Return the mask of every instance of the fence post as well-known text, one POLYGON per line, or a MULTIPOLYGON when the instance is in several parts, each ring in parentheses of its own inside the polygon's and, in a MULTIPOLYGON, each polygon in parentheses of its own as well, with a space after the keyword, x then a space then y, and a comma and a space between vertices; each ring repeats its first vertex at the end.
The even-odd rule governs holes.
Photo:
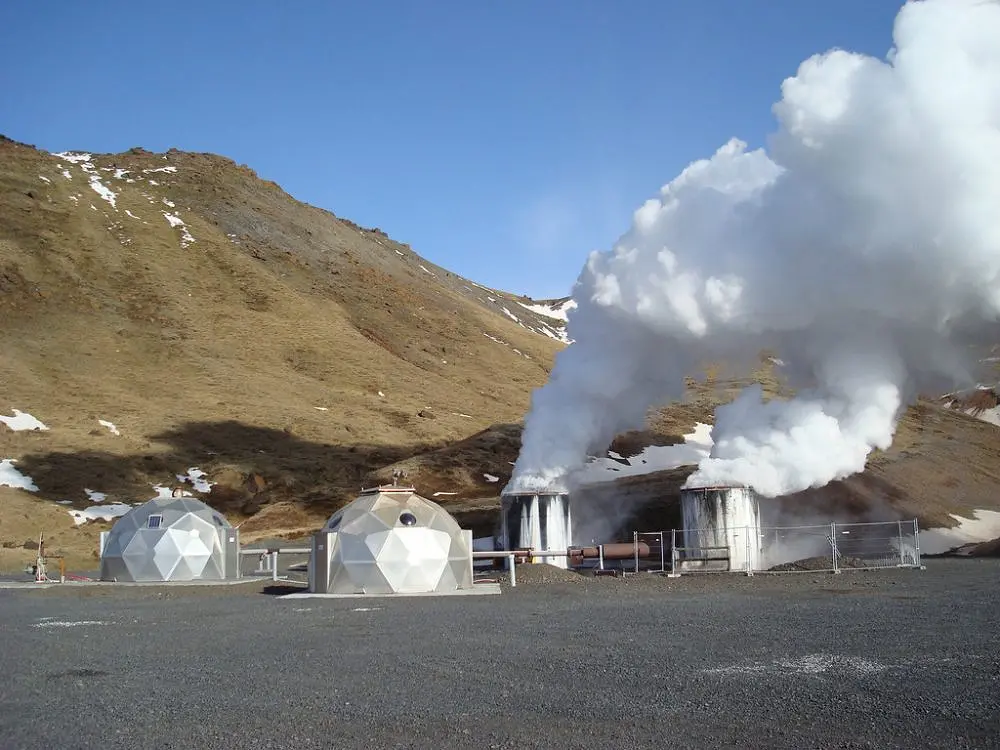
POLYGON ((918 519, 913 519, 914 543, 914 548, 915 564, 919 569, 923 569, 921 558, 919 542, 919 528, 918 519))
POLYGON ((598 544, 599 560, 599 570, 604 571, 604 555, 603 544, 598 544))
POLYGON ((516 586, 515 557, 516 556, 512 553, 508 555, 508 563, 510 574, 510 584, 512 588, 516 586))
POLYGON ((638 532, 634 530, 633 534, 634 540, 633 542, 634 546, 634 557, 635 573, 637 574, 639 571, 638 541, 638 532))
POLYGON ((836 523, 831 521, 831 550, 833 565, 833 573, 839 574, 839 563, 838 559, 839 553, 838 549, 836 523))
POLYGON ((900 561, 900 566, 905 567, 906 563, 903 541, 902 523, 900 519, 897 522, 898 546, 900 561))
POLYGON ((661 558, 661 573, 665 573, 665 558, 664 539, 664 535, 662 529, 659 533, 660 546, 661 558))
POLYGON ((272 580, 277 582, 278 578, 278 551, 276 548, 272 553, 272 580))
POLYGON ((676 559, 677 555, 676 550, 676 529, 671 529, 671 575, 676 575, 676 559))

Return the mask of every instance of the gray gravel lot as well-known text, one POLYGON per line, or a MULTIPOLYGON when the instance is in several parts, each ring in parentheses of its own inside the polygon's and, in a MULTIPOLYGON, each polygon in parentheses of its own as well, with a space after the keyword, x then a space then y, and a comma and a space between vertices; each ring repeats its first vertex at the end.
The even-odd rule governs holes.
POLYGON ((925 571, 865 573, 618 579, 533 583, 527 571, 518 587, 493 597, 324 600, 284 599, 267 593, 269 581, 225 588, 75 589, 0 592, 0 748, 576 748, 725 747, 768 748, 1000 748, 999 560, 932 560, 925 571))

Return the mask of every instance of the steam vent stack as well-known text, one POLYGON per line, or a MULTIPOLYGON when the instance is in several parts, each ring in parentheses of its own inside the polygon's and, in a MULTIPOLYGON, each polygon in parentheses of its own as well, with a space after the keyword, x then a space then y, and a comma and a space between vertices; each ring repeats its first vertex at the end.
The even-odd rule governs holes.
MULTIPOLYGON (((509 494, 505 492, 502 497, 501 522, 501 540, 505 549, 529 549, 534 551, 563 553, 567 551, 572 541, 570 504, 568 493, 558 491, 544 493, 529 493, 513 492, 509 494)), ((564 556, 544 557, 533 557, 531 562, 544 563, 563 568, 568 567, 568 559, 564 556)))
POLYGON ((682 519, 684 530, 683 566, 689 569, 753 571, 760 569, 762 545, 758 494, 749 487, 720 486, 714 487, 684 488, 681 492, 682 519))

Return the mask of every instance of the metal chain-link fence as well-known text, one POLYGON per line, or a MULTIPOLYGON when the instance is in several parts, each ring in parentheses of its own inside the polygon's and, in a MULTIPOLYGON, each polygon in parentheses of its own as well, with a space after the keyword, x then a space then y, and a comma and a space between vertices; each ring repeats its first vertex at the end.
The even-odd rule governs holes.
POLYGON ((719 572, 736 572, 751 574, 763 572, 830 571, 921 567, 918 521, 914 520, 859 523, 835 523, 806 526, 743 527, 706 530, 675 530, 633 533, 633 559, 627 562, 634 572, 646 571, 673 574, 719 572))

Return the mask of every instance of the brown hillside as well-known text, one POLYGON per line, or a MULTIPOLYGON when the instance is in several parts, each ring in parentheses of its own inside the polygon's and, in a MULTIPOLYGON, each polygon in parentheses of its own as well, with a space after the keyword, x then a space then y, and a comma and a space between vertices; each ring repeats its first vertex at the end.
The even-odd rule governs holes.
MULTIPOLYGON (((561 323, 524 308, 533 301, 478 286, 420 258, 408 246, 295 200, 245 167, 218 156, 175 152, 61 157, 3 139, 0 143, 0 373, 3 385, 0 415, 17 407, 47 424, 48 432, 12 432, 0 424, 0 458, 14 458, 40 488, 35 498, 90 506, 83 488, 109 493, 107 502, 147 500, 153 483, 176 483, 174 475, 196 465, 220 483, 212 501, 237 518, 278 502, 295 502, 317 519, 354 494, 369 471, 523 416, 531 389, 543 383, 560 342, 561 323), (112 421, 122 434, 114 436, 97 419, 112 421), (114 206, 98 191, 113 190, 114 206)), ((282 513, 271 512, 271 526, 283 527, 282 513)), ((8 538, 0 511, 0 541, 8 538)), ((479 475, 483 492, 494 488, 479 475)))

